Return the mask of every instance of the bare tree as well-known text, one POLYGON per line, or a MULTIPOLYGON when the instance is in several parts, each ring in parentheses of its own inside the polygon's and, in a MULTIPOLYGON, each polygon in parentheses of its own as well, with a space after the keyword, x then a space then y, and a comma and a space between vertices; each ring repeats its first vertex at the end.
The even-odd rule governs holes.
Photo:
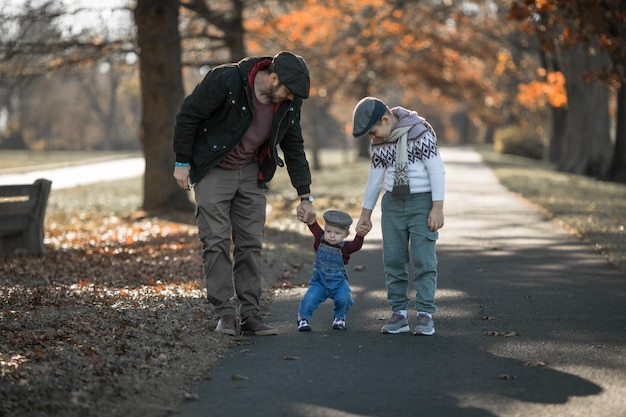
MULTIPOLYGON (((183 38, 189 48, 186 63, 190 65, 213 65, 244 56, 243 28, 243 0, 232 0, 228 2, 193 0, 153 2, 140 0, 133 6, 132 0, 124 10, 133 10, 137 32, 128 31, 116 37, 99 30, 85 31, 62 35, 58 28, 57 19, 89 11, 91 6, 67 8, 52 1, 34 4, 27 1, 20 9, 10 9, 4 2, 0 12, 11 24, 4 22, 3 32, 12 34, 0 40, 0 71, 3 75, 0 87, 7 108, 12 102, 10 98, 14 96, 11 83, 39 77, 51 72, 103 61, 120 62, 128 52, 140 53, 140 72, 142 99, 142 114, 140 138, 146 162, 143 209, 148 211, 174 209, 189 209, 191 204, 186 193, 178 188, 171 177, 174 158, 171 145, 175 113, 184 96, 181 72, 182 53, 181 44, 183 38), (183 36, 179 33, 179 11, 181 7, 190 13, 182 20, 183 36), (48 28, 34 31, 33 27, 48 28)), ((114 136, 116 105, 115 84, 118 79, 113 76, 108 103, 89 85, 85 90, 89 105, 99 114, 104 126, 103 130, 112 130, 104 138, 114 136)))

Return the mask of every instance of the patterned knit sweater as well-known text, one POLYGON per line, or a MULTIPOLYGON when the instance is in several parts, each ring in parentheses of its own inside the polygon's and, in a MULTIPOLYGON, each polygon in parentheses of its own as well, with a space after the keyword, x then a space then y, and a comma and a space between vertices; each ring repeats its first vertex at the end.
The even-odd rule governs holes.
MULTIPOLYGON (((419 193, 432 192, 432 201, 444 201, 445 185, 444 181, 445 171, 434 134, 422 123, 424 119, 418 116, 417 112, 408 110, 401 107, 395 107, 390 110, 400 119, 396 127, 414 125, 408 134, 407 146, 408 150, 408 166, 409 182, 411 193, 419 193)), ((375 206, 382 188, 389 192, 393 190, 396 156, 396 142, 371 145, 371 165, 363 202, 363 208, 372 210, 375 206)))

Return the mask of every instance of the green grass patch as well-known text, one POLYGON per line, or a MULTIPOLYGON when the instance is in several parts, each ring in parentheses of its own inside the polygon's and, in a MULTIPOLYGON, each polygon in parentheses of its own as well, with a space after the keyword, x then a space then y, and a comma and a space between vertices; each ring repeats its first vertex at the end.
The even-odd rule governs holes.
POLYGON ((500 182, 511 191, 520 195, 544 211, 547 215, 575 233, 596 250, 606 256, 610 263, 626 271, 626 185, 596 180, 588 177, 556 171, 552 165, 532 159, 496 153, 482 147, 479 151, 485 163, 492 168, 500 182))

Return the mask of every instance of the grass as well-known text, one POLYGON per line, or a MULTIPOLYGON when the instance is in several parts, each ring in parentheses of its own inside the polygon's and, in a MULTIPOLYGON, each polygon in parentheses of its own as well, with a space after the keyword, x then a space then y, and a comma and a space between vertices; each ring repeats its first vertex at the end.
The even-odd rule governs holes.
POLYGON ((481 148, 479 151, 485 163, 492 168, 499 181, 506 187, 531 202, 548 216, 577 235, 596 250, 604 255, 610 263, 626 272, 626 185, 596 180, 592 178, 555 171, 552 165, 531 159, 508 155, 498 154, 489 149, 481 148))

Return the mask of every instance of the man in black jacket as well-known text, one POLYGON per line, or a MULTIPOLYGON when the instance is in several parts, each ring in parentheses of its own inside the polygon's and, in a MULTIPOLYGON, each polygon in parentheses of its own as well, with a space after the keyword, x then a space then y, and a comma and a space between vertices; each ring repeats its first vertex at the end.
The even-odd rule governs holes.
POLYGON ((236 63, 220 65, 211 70, 184 101, 176 117, 173 146, 176 157, 174 177, 181 188, 187 190, 194 187, 196 203, 196 217, 203 248, 202 255, 208 298, 219 318, 215 331, 231 335, 237 335, 236 317, 239 313, 241 332, 257 335, 273 335, 277 332, 264 322, 260 314, 262 248, 266 211, 265 184, 272 179, 277 166, 286 166, 292 183, 300 199, 297 209, 297 219, 307 223, 316 217, 310 192, 311 174, 304 150, 300 121, 302 100, 309 96, 310 81, 308 68, 303 58, 284 50, 273 57, 248 57, 236 63), (284 161, 278 156, 277 146, 282 149, 284 161), (233 246, 233 262, 230 255, 231 239, 233 246), (233 300, 233 295, 238 301, 238 307, 233 300))

